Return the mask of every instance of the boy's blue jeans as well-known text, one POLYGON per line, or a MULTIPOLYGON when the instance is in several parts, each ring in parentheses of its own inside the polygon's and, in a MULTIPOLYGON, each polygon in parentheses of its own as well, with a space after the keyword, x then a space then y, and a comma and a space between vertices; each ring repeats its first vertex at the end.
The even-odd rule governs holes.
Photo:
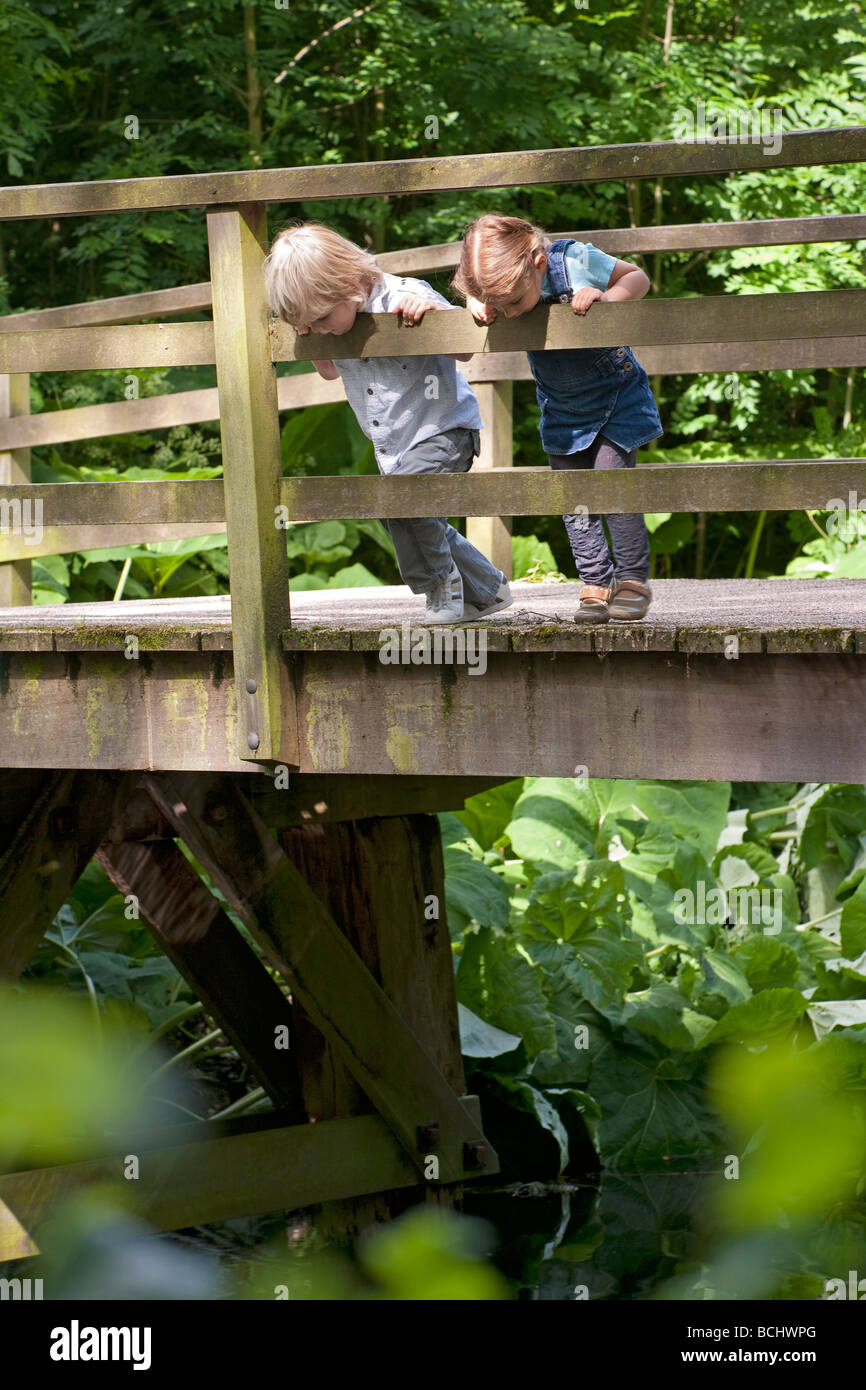
MULTIPOLYGON (((446 578, 453 563, 462 575, 464 602, 482 607, 491 601, 506 578, 484 555, 443 518, 411 518, 382 521, 393 541, 401 577, 413 593, 430 593, 435 585, 446 578)), ((464 472, 470 470, 479 446, 478 431, 456 428, 427 439, 407 451, 390 476, 429 473, 464 472)))
MULTIPOLYGON (((563 515, 566 529, 579 576, 584 583, 610 588, 614 579, 634 578, 646 583, 649 577, 650 542, 643 514, 609 514, 606 519, 613 550, 613 558, 605 535, 602 517, 598 515, 563 515)), ((634 467, 637 450, 624 451, 599 433, 588 448, 569 455, 547 455, 552 469, 602 469, 634 467)), ((575 503, 579 502, 579 484, 575 489, 575 503)))

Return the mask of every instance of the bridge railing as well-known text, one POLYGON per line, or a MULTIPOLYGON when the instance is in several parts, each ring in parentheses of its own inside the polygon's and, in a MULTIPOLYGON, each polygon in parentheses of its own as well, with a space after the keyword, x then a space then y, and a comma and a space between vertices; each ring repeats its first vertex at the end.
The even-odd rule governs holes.
MULTIPOLYGON (((490 428, 486 454, 470 475, 415 477, 282 477, 278 414, 280 407, 340 398, 339 387, 305 377, 276 379, 275 363, 329 356, 333 345, 269 319, 262 273, 268 203, 455 189, 685 175, 866 161, 866 127, 788 133, 776 153, 734 140, 688 146, 676 142, 261 171, 12 188, 0 191, 0 220, 206 206, 211 283, 6 319, 0 337, 0 371, 8 382, 0 407, 7 417, 0 461, 1 530, 32 500, 42 503, 44 554, 77 547, 97 527, 107 534, 151 538, 163 528, 196 535, 225 527, 228 533, 234 664, 241 757, 257 761, 291 757, 292 700, 281 657, 280 634, 290 623, 287 563, 281 528, 285 522, 341 517, 459 515, 487 521, 487 547, 496 562, 508 542, 501 518, 562 512, 766 510, 827 506, 830 499, 866 485, 866 459, 837 459, 659 466, 626 471, 565 473, 510 467, 509 382, 527 375, 523 351, 632 343, 649 372, 729 371, 866 364, 866 290, 845 290, 604 304, 580 322, 565 305, 537 309, 531 316, 479 328, 467 312, 433 315, 409 331, 386 315, 364 315, 341 341, 342 357, 468 352, 477 353, 468 376, 479 385, 490 428), (160 428, 186 409, 185 419, 220 417, 224 471, 222 481, 31 484, 25 453, 67 428, 117 434, 119 420, 134 428, 160 428), (26 377, 30 372, 215 364, 218 390, 65 411, 63 417, 91 415, 83 422, 26 416, 26 377), (128 323, 129 318, 205 309, 211 300, 212 322, 128 323)), ((866 219, 856 216, 626 230, 586 234, 613 254, 862 237, 866 219)), ((12 602, 26 601, 27 540, 20 529, 3 541, 12 602)), ((379 258, 415 274, 453 264, 458 249, 452 244, 379 258)))

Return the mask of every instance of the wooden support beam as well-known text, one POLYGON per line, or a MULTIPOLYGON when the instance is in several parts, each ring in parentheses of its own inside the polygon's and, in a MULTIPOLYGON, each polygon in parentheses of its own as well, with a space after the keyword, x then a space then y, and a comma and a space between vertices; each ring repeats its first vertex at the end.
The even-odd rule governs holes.
POLYGON ((13 829, 7 825, 7 838, 0 848, 0 978, 15 979, 29 962, 37 945, 105 835, 126 779, 107 773, 68 771, 49 774, 25 818, 13 829))
MULTIPOLYGON (((417 1172, 381 1117, 370 1115, 220 1137, 207 1137, 207 1125, 201 1124, 202 1137, 193 1143, 166 1143, 163 1148, 148 1148, 137 1138, 141 1174, 136 1184, 124 1184, 125 1200, 136 1201, 139 1215, 157 1228, 169 1230, 275 1211, 296 1210, 316 1203, 418 1184, 417 1172)), ((27 1230, 36 1230, 59 1199, 84 1186, 99 1182, 121 1182, 124 1162, 121 1150, 111 1158, 0 1175, 0 1199, 8 1205, 27 1230)))
MULTIPOLYGON (((29 605, 32 597, 32 555, 26 556, 0 564, 0 607, 29 605)), ((29 416, 30 402, 30 381, 29 374, 0 374, 0 430, 4 420, 29 416)), ((13 450, 0 448, 0 487, 12 484, 29 484, 31 479, 31 461, 29 448, 16 446, 13 450)), ((23 544, 34 539, 39 531, 32 526, 36 518, 32 516, 28 519, 27 534, 18 534, 23 544)), ((0 513, 0 539, 10 530, 10 517, 0 513)))
MULTIPOLYGON (((418 666, 385 666, 376 658, 379 627, 357 633, 356 648, 306 650, 295 655, 302 726, 301 773, 345 777, 375 775, 396 780, 449 775, 503 780, 522 775, 571 776, 579 763, 599 777, 866 782, 866 750, 862 736, 866 621, 834 581, 804 582, 840 600, 836 615, 793 617, 788 583, 771 582, 779 617, 757 625, 713 606, 698 617, 613 625, 591 634, 570 622, 577 597, 561 584, 562 621, 544 604, 545 617, 511 635, 494 621, 488 626, 485 676, 474 675, 457 660, 418 666), (634 732, 626 739, 617 720, 629 708, 634 732), (740 659, 725 659, 726 640, 736 636, 740 659), (570 697, 576 688, 586 693, 578 704, 570 697)), ((155 652, 139 663, 95 652, 63 652, 11 653, 0 658, 0 745, 5 763, 15 768, 51 767, 147 769, 152 767, 243 772, 234 750, 233 681, 225 652, 155 652)), ((534 596, 517 596, 530 609, 534 596)))
POLYGON ((241 793, 216 779, 185 775, 146 781, 155 803, 181 836, 273 963, 290 980, 293 995, 323 1035, 340 1049, 343 1059, 422 1173, 426 1148, 419 1144, 419 1127, 439 1124, 441 1139, 437 1152, 441 1182, 460 1181, 474 1165, 466 1162, 466 1145, 480 1146, 481 1171, 497 1171, 495 1156, 456 1094, 297 869, 274 840, 241 793))
POLYGON ((763 142, 740 144, 737 137, 707 143, 670 141, 374 162, 235 172, 223 172, 8 187, 0 191, 0 220, 69 216, 228 204, 284 202, 532 185, 683 176, 866 161, 866 127, 786 131, 777 151, 763 142))
MULTIPOLYGON (((282 831, 278 839, 289 858, 311 887, 454 1091, 461 1096, 465 1089, 458 1023, 451 947, 445 917, 444 875, 438 822, 430 815, 390 816, 339 823, 302 825, 282 831)), ((343 1062, 339 1049, 334 1047, 301 1012, 298 1022, 300 1068, 308 1112, 320 1119, 368 1112, 372 1104, 343 1062)), ((373 1221, 396 1216, 408 1201, 424 1200, 430 1186, 419 1191, 379 1195, 375 1203, 344 1203, 321 1214, 317 1222, 344 1242, 373 1221)))
POLYGON ((292 1123, 303 1123, 308 1119, 301 1098, 291 1005, 173 840, 157 842, 102 842, 96 856, 119 892, 136 897, 141 916, 166 954, 193 989, 210 1016, 239 1051, 277 1106, 286 1110, 292 1123))
MULTIPOLYGON (((481 412, 484 427, 481 434, 482 450, 474 465, 475 474, 495 468, 504 469, 513 465, 513 385, 508 381, 477 384, 475 390, 481 412)), ((510 579, 513 573, 511 529, 510 518, 497 515, 480 518, 467 517, 466 536, 475 545, 510 579)))
POLYGON ((291 624, 285 532, 278 527, 279 485, 282 473, 275 373, 268 354, 266 287, 262 271, 266 238, 266 208, 237 207, 209 212, 208 227, 224 473, 224 486, 233 613, 233 632, 239 755, 244 760, 278 760, 297 765, 297 738, 293 690, 281 677, 280 633, 291 624))

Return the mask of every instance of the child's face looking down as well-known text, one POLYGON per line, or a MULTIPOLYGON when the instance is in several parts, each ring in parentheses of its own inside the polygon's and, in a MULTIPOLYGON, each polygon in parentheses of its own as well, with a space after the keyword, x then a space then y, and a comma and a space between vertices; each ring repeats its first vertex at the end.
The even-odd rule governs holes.
POLYGON ((337 305, 326 313, 307 325, 298 325, 296 330, 301 336, 309 333, 341 335, 349 331, 354 324, 359 308, 358 304, 353 302, 344 302, 337 305))
POLYGON ((509 299, 486 298, 485 303, 503 313, 507 318, 519 316, 530 311, 539 303, 543 279, 547 266, 548 259, 545 252, 539 251, 533 254, 525 276, 509 299))

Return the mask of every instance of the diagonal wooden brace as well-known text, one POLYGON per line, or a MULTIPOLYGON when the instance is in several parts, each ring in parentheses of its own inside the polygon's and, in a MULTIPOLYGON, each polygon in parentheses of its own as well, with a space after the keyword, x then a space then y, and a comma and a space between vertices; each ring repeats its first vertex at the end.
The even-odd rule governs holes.
POLYGON ((135 895, 142 916, 157 941, 193 989, 207 1011, 249 1064, 277 1106, 295 1123, 306 1123, 292 1035, 294 1031, 291 1005, 217 901, 173 841, 104 843, 96 855, 112 882, 122 893, 135 895), (276 1047, 277 1030, 287 1041, 285 1046, 276 1047))
POLYGON ((128 780, 115 772, 47 772, 40 787, 34 787, 33 802, 15 827, 11 819, 2 818, 5 843, 0 844, 0 978, 15 979, 29 962, 39 942, 110 827, 115 807, 123 803, 128 780))
POLYGON ((424 1173, 428 1137, 438 1125, 438 1181, 453 1182, 499 1170, 496 1157, 483 1135, 471 1106, 462 1103, 310 888, 237 788, 217 777, 163 774, 143 779, 155 803, 211 877, 275 966, 291 981, 293 994, 325 1037, 339 1048, 344 1060, 418 1168, 424 1173))

